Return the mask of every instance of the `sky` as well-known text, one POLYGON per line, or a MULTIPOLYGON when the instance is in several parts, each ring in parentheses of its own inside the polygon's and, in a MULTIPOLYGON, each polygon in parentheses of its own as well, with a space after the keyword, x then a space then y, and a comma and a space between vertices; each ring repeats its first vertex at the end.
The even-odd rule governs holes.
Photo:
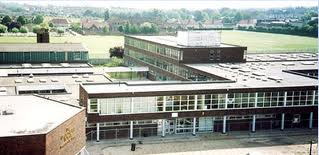
POLYGON ((97 0, 99 1, 93 0, 64 0, 66 1, 52 0, 48 1, 44 0, 35 0, 31 1, 15 0, 16 1, 8 0, 0 0, 3 2, 14 2, 22 4, 24 3, 28 4, 45 6, 49 5, 68 6, 78 6, 101 7, 107 8, 114 7, 123 7, 127 8, 148 9, 156 8, 159 9, 177 9, 181 8, 194 9, 204 9, 209 8, 213 9, 226 7, 231 8, 241 9, 254 8, 274 8, 291 7, 302 6, 307 7, 314 6, 318 6, 318 1, 314 0, 297 0, 293 1, 289 0, 275 0, 271 1, 267 0, 240 0, 236 1, 230 0, 186 0, 183 1, 179 0, 161 0, 163 1, 155 0, 97 0))

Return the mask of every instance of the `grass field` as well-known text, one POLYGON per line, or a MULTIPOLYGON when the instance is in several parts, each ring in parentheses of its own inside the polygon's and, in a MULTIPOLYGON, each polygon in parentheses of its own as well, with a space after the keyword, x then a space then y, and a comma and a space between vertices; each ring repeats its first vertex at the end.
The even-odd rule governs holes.
POLYGON ((254 52, 262 53, 266 53, 273 52, 271 53, 280 52, 307 52, 305 51, 313 52, 317 52, 317 38, 297 36, 280 34, 266 33, 255 32, 239 31, 222 31, 222 42, 231 44, 247 46, 250 53, 256 53, 254 52))
MULTIPOLYGON (((110 47, 111 48, 117 46, 123 46, 124 42, 124 38, 121 36, 95 36, 91 35, 93 36, 70 36, 54 37, 50 37, 50 42, 55 43, 73 42, 77 43, 80 42, 84 44, 89 50, 90 58, 106 58, 110 57, 108 52, 110 47)), ((36 37, 6 37, 2 36, 1 38, 0 36, 0 43, 17 43, 15 42, 24 43, 35 43, 36 41, 36 37)))
MULTIPOLYGON (((266 53, 273 52, 271 53, 280 52, 317 52, 317 38, 287 35, 280 34, 262 33, 257 32, 235 31, 222 31, 222 42, 232 44, 246 46, 248 47, 248 53, 256 53, 254 52, 262 53, 266 53)), ((124 39, 123 36, 63 36, 61 37, 50 37, 50 42, 56 43, 71 42, 81 42, 89 49, 90 53, 90 58, 109 58, 108 52, 109 48, 116 46, 123 46, 124 39)), ((36 37, 8 37, 2 36, 0 39, 0 43, 13 43, 17 42, 28 43, 32 43, 36 42, 36 37)))

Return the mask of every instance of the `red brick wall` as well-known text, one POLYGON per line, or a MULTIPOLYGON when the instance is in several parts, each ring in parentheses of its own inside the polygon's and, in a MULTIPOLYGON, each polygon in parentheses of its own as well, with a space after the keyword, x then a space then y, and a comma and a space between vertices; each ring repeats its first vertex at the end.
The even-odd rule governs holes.
POLYGON ((82 111, 65 122, 53 130, 49 132, 46 136, 46 155, 57 155, 66 154, 73 155, 77 153, 84 147, 86 142, 85 129, 85 110, 83 109, 82 111), (67 128, 70 131, 72 132, 67 132, 67 128))
POLYGON ((43 135, 29 135, 25 136, 5 137, 0 137, 0 155, 41 155, 45 154, 45 135, 41 134, 43 135))

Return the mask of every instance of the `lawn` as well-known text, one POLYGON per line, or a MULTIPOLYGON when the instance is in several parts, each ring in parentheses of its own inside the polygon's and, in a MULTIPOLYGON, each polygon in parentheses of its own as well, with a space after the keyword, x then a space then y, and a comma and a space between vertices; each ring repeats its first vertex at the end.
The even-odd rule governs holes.
POLYGON ((250 53, 261 52, 266 53, 273 52, 308 52, 306 51, 313 52, 317 52, 317 38, 297 36, 280 34, 266 33, 255 32, 239 31, 222 31, 222 39, 221 37, 222 42, 231 44, 247 46, 250 53))
MULTIPOLYGON (((280 52, 317 52, 317 38, 287 35, 280 34, 262 33, 257 32, 235 31, 222 31, 222 42, 232 44, 246 46, 248 47, 248 52, 251 53, 261 52, 266 53, 273 52, 271 53, 280 52)), ((89 50, 90 54, 90 58, 109 58, 108 49, 115 46, 123 46, 124 42, 123 36, 70 36, 54 37, 50 37, 50 41, 54 43, 73 42, 80 42, 84 44, 89 50)), ((2 36, 0 39, 0 43, 12 43, 17 42, 28 43, 32 43, 36 42, 36 37, 6 37, 2 36)))
MULTIPOLYGON (((89 50, 90 54, 90 58, 108 58, 109 56, 109 52, 108 54, 109 48, 116 46, 123 46, 124 42, 124 40, 122 36, 95 36, 91 35, 93 36, 70 36, 54 37, 50 37, 50 42, 55 43, 73 42, 77 43, 80 42, 84 44, 89 50)), ((36 37, 6 37, 2 36, 1 38, 0 36, 0 43, 17 43, 15 42, 24 43, 35 43, 36 41, 36 37)))

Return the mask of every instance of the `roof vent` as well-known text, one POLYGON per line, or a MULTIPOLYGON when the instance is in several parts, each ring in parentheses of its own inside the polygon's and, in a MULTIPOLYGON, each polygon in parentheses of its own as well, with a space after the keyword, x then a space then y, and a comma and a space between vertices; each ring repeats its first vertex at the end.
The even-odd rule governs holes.
POLYGON ((71 78, 79 78, 79 76, 75 74, 71 76, 73 77, 71 78))
POLYGON ((26 82, 30 83, 34 83, 34 79, 32 78, 30 78, 26 80, 28 81, 26 82))
POLYGON ((287 66, 293 66, 296 65, 292 62, 283 62, 282 65, 287 66))
POLYGON ((82 75, 83 78, 89 78, 89 75, 87 74, 82 75))
POLYGON ((17 79, 16 78, 15 83, 22 83, 22 80, 21 79, 17 79))
POLYGON ((58 82, 58 79, 54 78, 53 79, 52 77, 51 82, 58 82))
POLYGON ((46 83, 48 81, 45 79, 39 79, 39 82, 42 83, 46 83))
POLYGON ((7 109, 5 110, 4 110, 0 113, 3 115, 13 115, 14 113, 13 109, 7 109))

